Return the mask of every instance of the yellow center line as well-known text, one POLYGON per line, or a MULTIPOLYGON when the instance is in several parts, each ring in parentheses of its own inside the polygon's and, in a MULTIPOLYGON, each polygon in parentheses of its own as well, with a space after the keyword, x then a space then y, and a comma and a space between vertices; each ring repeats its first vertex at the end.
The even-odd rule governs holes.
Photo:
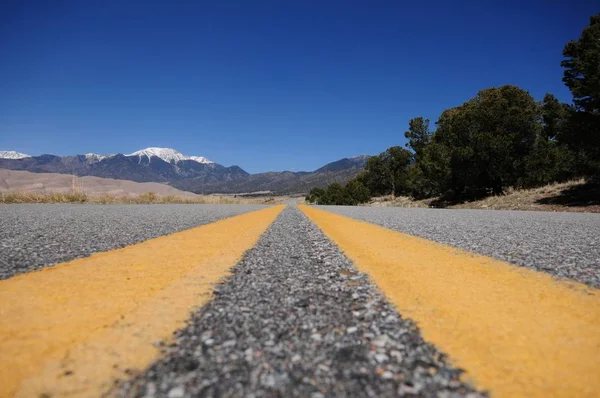
POLYGON ((510 397, 600 397, 600 292, 583 284, 558 280, 549 275, 367 223, 302 205, 300 209, 330 237, 362 272, 366 272, 403 315, 416 321, 425 339, 449 355, 454 365, 465 369, 469 381, 479 388, 489 390, 493 396, 510 397))
POLYGON ((246 251, 255 245, 261 235, 275 219, 285 206, 276 206, 226 219, 117 250, 96 254, 35 272, 16 276, 0 282, 0 397, 17 396, 28 397, 51 396, 99 396, 108 392, 117 378, 126 378, 134 371, 139 371, 156 359, 160 352, 155 343, 169 339, 173 331, 183 326, 191 311, 209 300, 214 284, 225 277, 246 251))

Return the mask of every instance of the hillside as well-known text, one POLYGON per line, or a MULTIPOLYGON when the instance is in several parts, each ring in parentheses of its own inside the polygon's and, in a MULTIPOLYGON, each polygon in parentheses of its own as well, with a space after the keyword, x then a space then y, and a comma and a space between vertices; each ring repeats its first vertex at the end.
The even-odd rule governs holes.
POLYGON ((600 184, 580 179, 562 183, 554 183, 532 189, 509 189, 504 195, 496 195, 477 200, 467 201, 444 201, 439 198, 433 198, 417 200, 404 196, 395 197, 388 196, 374 197, 365 205, 380 207, 441 208, 464 209, 544 211, 561 212, 600 212, 600 184))
POLYGON ((201 156, 188 156, 169 148, 157 148, 151 147, 126 155, 122 154, 100 155, 91 153, 83 155, 61 156, 46 154, 38 156, 30 156, 12 151, 4 151, 5 157, 0 156, 0 169, 19 170, 40 173, 55 173, 82 176, 91 176, 139 182, 157 182, 171 185, 179 189, 199 193, 243 193, 261 191, 270 191, 276 193, 306 193, 313 187, 323 187, 335 181, 344 183, 362 171, 368 156, 345 158, 328 164, 312 172, 295 172, 287 171, 250 174, 237 165, 227 167, 211 161, 201 156))
POLYGON ((186 198, 196 198, 195 194, 177 189, 165 184, 153 182, 140 183, 126 180, 103 178, 90 176, 82 177, 75 177, 66 174, 50 173, 34 173, 26 171, 20 171, 0 169, 0 193, 18 192, 23 193, 67 193, 77 190, 92 195, 135 196, 151 192, 161 196, 171 195, 186 198))
POLYGON ((180 181, 172 184, 177 187, 199 193, 240 193, 262 191, 269 191, 284 194, 305 193, 316 187, 324 187, 334 182, 345 183, 363 171, 367 156, 360 156, 352 158, 346 158, 326 165, 312 172, 295 172, 287 171, 250 174, 243 178, 222 182, 198 184, 193 180, 180 181))

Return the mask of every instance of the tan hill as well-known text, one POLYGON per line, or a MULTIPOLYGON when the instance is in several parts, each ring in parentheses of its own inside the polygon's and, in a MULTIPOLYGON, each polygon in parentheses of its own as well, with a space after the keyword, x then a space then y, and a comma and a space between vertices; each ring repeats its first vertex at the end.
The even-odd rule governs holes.
POLYGON ((0 169, 0 192, 43 193, 69 193, 75 191, 82 192, 88 195, 105 195, 134 197, 151 192, 159 196, 174 196, 193 199, 201 196, 190 192, 182 191, 162 183, 150 182, 140 183, 131 181, 88 176, 82 177, 75 177, 66 174, 48 173, 34 173, 26 171, 20 171, 0 169))

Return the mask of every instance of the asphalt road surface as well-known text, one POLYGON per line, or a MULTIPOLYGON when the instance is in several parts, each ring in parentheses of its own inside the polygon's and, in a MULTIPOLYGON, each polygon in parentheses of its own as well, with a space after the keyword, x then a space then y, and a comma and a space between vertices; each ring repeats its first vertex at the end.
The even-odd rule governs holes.
POLYGON ((0 279, 4 279, 19 273, 26 272, 100 252, 122 247, 212 222, 228 217, 266 207, 262 205, 124 205, 30 204, 25 205, 8 205, 0 206, 0 279))
POLYGON ((428 396, 477 396, 471 387, 459 381, 460 371, 451 367, 442 354, 423 340, 413 322, 401 318, 369 282, 297 208, 288 206, 258 243, 235 269, 234 277, 219 287, 217 297, 194 316, 187 327, 178 333, 175 345, 168 350, 164 359, 156 363, 143 374, 125 384, 121 392, 125 396, 166 396, 313 397, 394 396, 399 393, 416 393, 428 396))
MULTIPOLYGON (((161 397, 174 398, 194 396, 271 397, 389 397, 393 396, 470 397, 487 396, 487 391, 462 377, 464 370, 453 364, 452 355, 432 344, 411 317, 398 312, 387 296, 375 286, 371 276, 361 272, 324 233, 316 224, 294 205, 288 205, 221 283, 216 285, 213 299, 192 313, 185 327, 175 332, 174 340, 162 346, 159 360, 117 381, 109 395, 128 397, 161 397)), ((320 209, 464 249, 563 278, 581 282, 592 288, 600 288, 600 214, 381 208, 327 206, 320 209)), ((0 205, 0 278, 8 282, 13 276, 103 251, 111 250, 267 207, 255 205, 0 205)))
POLYGON ((600 287, 600 214, 535 212, 531 211, 469 210, 390 208, 339 206, 320 206, 325 210, 349 217, 383 226, 395 230, 450 245, 564 278, 569 278, 596 287, 600 287))

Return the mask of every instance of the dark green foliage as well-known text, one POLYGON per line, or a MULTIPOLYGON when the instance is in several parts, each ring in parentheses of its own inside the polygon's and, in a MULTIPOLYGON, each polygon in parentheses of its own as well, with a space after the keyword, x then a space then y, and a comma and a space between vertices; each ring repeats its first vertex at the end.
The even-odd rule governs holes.
POLYGON ((551 94, 546 94, 541 105, 541 116, 543 125, 541 133, 542 137, 548 140, 559 139, 563 139, 566 131, 570 115, 570 109, 568 105, 559 102, 555 96, 551 94))
POLYGON ((420 159, 423 155, 425 149, 431 140, 431 134, 429 130, 429 119, 425 119, 421 117, 410 119, 409 124, 409 130, 404 133, 404 137, 408 139, 406 146, 413 150, 416 159, 420 159))
POLYGON ((356 179, 350 181, 345 185, 344 189, 347 197, 348 205, 354 205, 367 202, 371 198, 371 193, 369 189, 361 182, 356 179))
POLYGON ((577 169, 580 174, 591 176, 600 179, 600 114, 595 114, 587 112, 572 111, 571 113, 568 125, 568 129, 563 140, 575 153, 577 169))
POLYGON ((321 200, 325 197, 325 190, 321 188, 313 188, 310 192, 305 198, 307 202, 313 203, 320 204, 321 200))
POLYGON ((363 184, 367 186, 373 195, 402 194, 408 193, 409 189, 409 181, 408 170, 413 158, 413 156, 411 152, 398 146, 394 146, 389 148, 384 152, 376 156, 370 157, 365 166, 366 171, 362 177, 363 184))
POLYGON ((508 85, 497 88, 492 88, 480 91, 476 97, 459 107, 446 110, 437 122, 436 141, 447 148, 449 155, 451 178, 451 187, 446 187, 456 195, 472 197, 492 193, 501 193, 505 187, 515 184, 524 167, 523 159, 533 148, 539 126, 538 119, 538 105, 530 94, 515 86, 508 85))
POLYGON ((365 166, 366 171, 363 177, 364 184, 370 188, 372 194, 376 196, 385 195, 391 191, 391 185, 385 165, 381 156, 374 156, 369 158, 365 166))
MULTIPOLYGON (((395 146, 376 156, 371 157, 366 163, 365 172, 344 186, 334 183, 325 190, 313 190, 307 198, 311 203, 351 205, 366 202, 370 195, 403 195, 421 198, 440 196, 449 199, 470 199, 503 192, 508 187, 531 187, 555 181, 562 181, 579 175, 577 164, 583 163, 573 149, 581 140, 578 134, 586 135, 582 127, 574 130, 573 120, 580 115, 548 93, 540 104, 527 92, 515 86, 508 85, 480 91, 477 96, 460 106, 445 110, 436 123, 437 129, 433 133, 429 131, 427 119, 415 118, 409 122, 409 130, 404 134, 409 139, 407 146, 414 152, 395 146)), ((586 120, 581 126, 590 125, 586 120)))
POLYGON ((334 182, 327 187, 325 196, 324 196, 323 200, 330 203, 322 203, 325 204, 331 204, 346 205, 346 197, 343 186, 336 182, 334 182))
POLYGON ((571 113, 570 129, 565 140, 577 154, 577 164, 581 172, 600 178, 600 14, 590 17, 590 25, 585 28, 577 41, 569 41, 562 52, 565 58, 560 64, 564 69, 563 80, 573 95, 573 101, 576 109, 571 113))
POLYGON ((563 50, 563 54, 566 59, 561 62, 561 66, 565 69, 563 80, 566 85, 571 91, 573 95, 573 100, 579 110, 582 111, 596 114, 600 113, 600 14, 590 17, 590 25, 584 29, 580 37, 577 41, 571 41, 567 43, 563 50))
POLYGON ((450 152, 448 148, 437 140, 435 135, 432 140, 423 151, 423 156, 416 161, 409 171, 410 177, 410 194, 415 198, 419 199, 441 195, 447 191, 451 185, 450 152))
POLYGON ((561 64, 565 69, 564 81, 573 94, 575 106, 565 104, 549 93, 539 103, 526 91, 512 84, 482 90, 472 99, 459 106, 445 110, 436 122, 436 131, 429 131, 429 120, 419 116, 410 120, 408 130, 404 134, 409 150, 394 146, 366 161, 365 172, 343 186, 334 182, 325 190, 312 190, 307 199, 313 203, 353 205, 368 201, 370 195, 408 195, 415 198, 442 197, 442 200, 467 199, 502 193, 507 187, 532 187, 576 177, 600 177, 600 15, 596 15, 577 41, 571 41, 566 45, 563 53, 566 58, 561 64))
POLYGON ((576 157, 574 151, 567 146, 565 141, 569 135, 569 124, 572 110, 568 105, 561 103, 551 94, 546 94, 540 106, 541 128, 535 144, 531 151, 524 159, 524 168, 517 185, 523 187, 532 187, 556 181, 564 181, 576 175, 576 157))
POLYGON ((553 182, 559 182, 567 180, 575 176, 575 158, 574 153, 565 146, 554 140, 548 140, 540 135, 532 151, 524 159, 524 170, 516 185, 520 187, 534 187, 553 182))
POLYGON ((343 186, 336 182, 328 186, 326 190, 313 188, 306 198, 307 202, 325 205, 329 204, 340 205, 355 205, 367 202, 372 195, 399 194, 408 194, 410 190, 411 178, 410 173, 413 156, 411 152, 397 146, 389 148, 379 155, 369 158, 365 166, 366 171, 343 186))
POLYGON ((398 195, 407 194, 409 191, 409 181, 408 168, 412 161, 413 156, 411 152, 398 146, 394 146, 389 148, 379 156, 382 160, 388 181, 389 192, 394 196, 398 195))
POLYGON ((313 188, 306 198, 308 202, 320 205, 355 205, 367 202, 371 196, 369 189, 360 181, 360 177, 357 177, 343 186, 336 182, 329 185, 325 190, 318 188, 313 188))
POLYGON ((508 85, 480 91, 477 96, 460 106, 445 110, 436 123, 436 132, 429 132, 428 121, 420 117, 412 119, 405 135, 409 140, 407 146, 414 152, 395 146, 368 160, 364 172, 344 186, 334 183, 325 190, 313 189, 306 200, 320 204, 354 205, 368 201, 370 195, 405 195, 420 199, 439 196, 449 199, 470 199, 503 192, 507 187, 532 187, 556 181, 561 181, 585 174, 579 171, 578 164, 590 164, 589 159, 573 149, 582 143, 580 136, 590 136, 583 128, 590 124, 586 119, 575 128, 574 120, 584 117, 582 112, 574 112, 573 108, 559 102, 554 96, 547 94, 542 102, 537 103, 529 93, 515 86, 508 85))

